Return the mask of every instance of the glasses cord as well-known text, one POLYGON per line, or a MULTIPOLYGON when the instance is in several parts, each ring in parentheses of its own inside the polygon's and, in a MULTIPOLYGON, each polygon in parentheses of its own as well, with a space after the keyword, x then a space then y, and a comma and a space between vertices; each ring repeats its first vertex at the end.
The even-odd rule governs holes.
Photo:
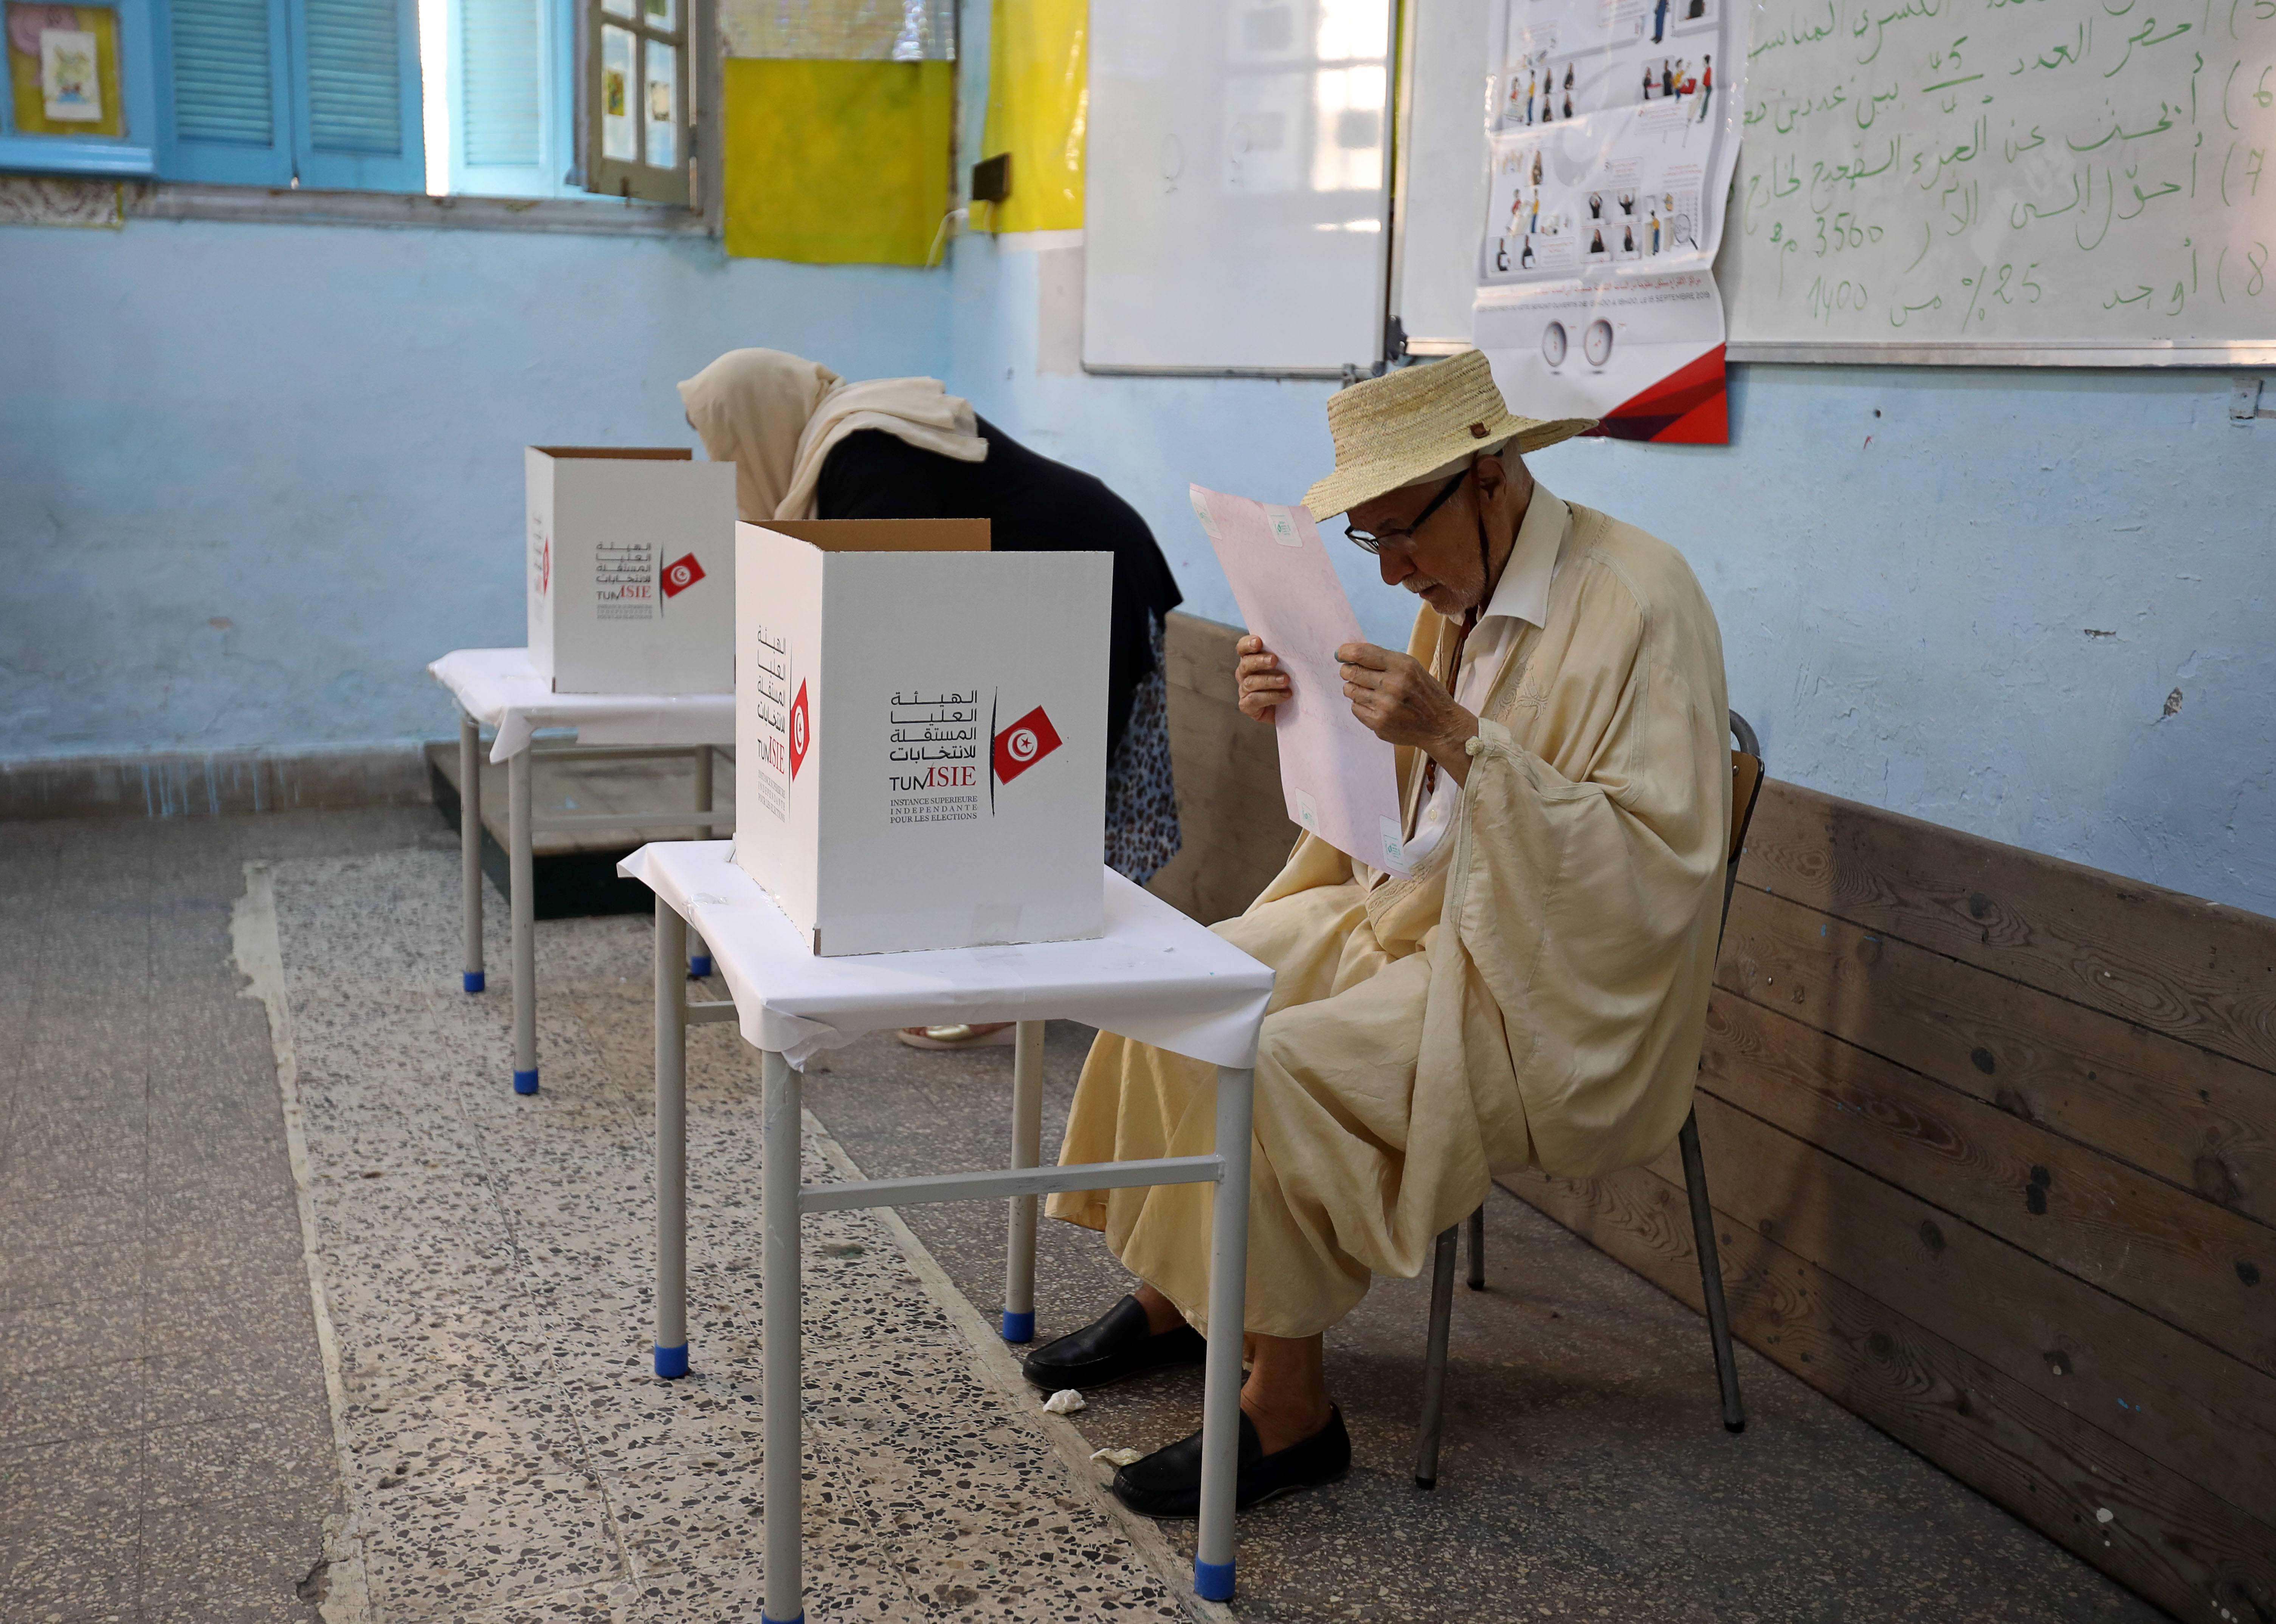
MULTIPOLYGON (((1468 638, 1480 618, 1480 606, 1473 605, 1467 612, 1454 641, 1449 672, 1445 686, 1451 698, 1460 679, 1461 654, 1468 638)), ((1481 510, 1477 516, 1477 527, 1480 541, 1483 590, 1491 585, 1490 543, 1481 510)), ((1426 796, 1434 791, 1438 773, 1438 764, 1435 758, 1427 758, 1422 785, 1426 796)))

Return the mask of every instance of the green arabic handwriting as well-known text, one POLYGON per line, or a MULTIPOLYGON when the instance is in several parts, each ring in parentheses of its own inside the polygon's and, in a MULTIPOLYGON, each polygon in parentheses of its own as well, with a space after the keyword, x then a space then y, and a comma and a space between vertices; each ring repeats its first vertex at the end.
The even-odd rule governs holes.
POLYGON ((2074 223, 2074 240, 2082 250, 2090 252, 2098 247, 2107 236, 2112 221, 2115 198, 2107 168, 2104 171, 2104 191, 2105 198, 2105 221, 2101 231, 2091 244, 2087 242, 2078 230, 2086 219, 2085 210, 2090 209, 2093 189, 2093 171, 2090 165, 2084 171, 2086 183, 2081 218, 2074 223))
POLYGON ((2012 229, 2021 231, 2033 220, 2055 217, 2078 208, 2085 199, 2085 189, 2081 186, 2079 173, 2073 174, 2074 196, 2072 201, 2060 209, 2047 209, 2028 201, 2017 203, 2011 211, 2010 224, 2012 229))
POLYGON ((1862 65, 1875 61, 1882 49, 1884 31, 1892 24, 1915 18, 1931 18, 1942 14, 1945 0, 1905 0, 1904 4, 1889 11, 1878 13, 1861 11, 1852 30, 1853 36, 1862 39, 1870 27, 1874 34, 1874 44, 1871 52, 1855 59, 1862 65))
POLYGON ((2090 143, 2081 144, 2066 137, 2066 143, 2073 152, 2082 153, 2097 149, 2114 140, 2131 141, 2164 133, 2174 127, 2174 115, 2183 110, 2161 101, 2159 104, 2159 115, 2156 121, 2142 128, 2128 133, 2115 118, 2108 133, 2090 143))
POLYGON ((1900 135, 1890 139, 1888 156, 1876 167, 1864 167, 1863 156, 1858 156, 1831 166, 1821 161, 1814 163, 1809 202, 1813 212, 1821 214, 1832 205, 1831 198, 1822 204, 1817 201, 1821 185, 1828 189, 1846 183, 1853 189, 1861 182, 1887 172, 1898 163, 1903 137, 1900 135))
POLYGON ((1946 231, 1946 236, 1961 236, 1976 224, 1980 213, 1980 181, 1971 180, 1964 183, 1955 180, 1938 198, 1939 206, 1946 206, 1947 216, 1951 223, 1946 231), (1957 210, 1949 208, 1949 201, 1956 196, 1961 200, 1957 210))
MULTIPOLYGON (((1935 168, 1919 186, 1923 191, 1934 191, 1944 185, 1944 171, 1953 165, 1969 163, 1982 154, 1988 143, 1989 115, 1979 115, 1971 129, 1971 139, 1934 156, 1935 168)), ((1916 152, 1912 171, 1916 176, 1921 173, 1930 155, 1916 152)))
POLYGON ((2051 53, 2043 53, 2035 60, 2028 64, 2019 56, 2009 76, 2019 75, 2033 68, 2049 70, 2084 64, 2092 49, 2092 17, 2077 25, 2077 43, 2075 47, 2066 42, 2051 47, 2051 53))
MULTIPOLYGON (((2146 18, 2142 29, 2127 40, 2127 52, 2119 63, 2103 75, 2105 79, 2113 77, 2124 69, 2130 61, 2133 48, 2136 45, 2153 45, 2164 42, 2190 31, 2192 26, 2187 23, 2180 24, 2164 34, 2156 34, 2157 20, 2152 16, 2146 18)), ((2113 12, 2117 16, 2124 13, 2113 12)))
POLYGON ((2117 214, 2116 218, 2129 221, 2139 216, 2150 201, 2160 197, 2181 193, 2183 189, 2179 182, 2166 182, 2145 193, 2136 176, 2139 169, 2130 167, 2125 173, 2131 183, 2130 189, 2136 206, 2129 212, 2121 211, 2117 214))

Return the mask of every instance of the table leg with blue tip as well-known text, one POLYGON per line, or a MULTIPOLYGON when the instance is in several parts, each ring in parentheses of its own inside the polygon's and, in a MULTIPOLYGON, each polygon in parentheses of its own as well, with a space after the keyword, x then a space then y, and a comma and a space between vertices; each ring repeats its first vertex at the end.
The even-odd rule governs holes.
MULTIPOLYGON (((1010 1198, 1005 1302, 1000 1328, 1003 1339, 1014 1345, 1032 1342, 1035 1333, 1034 1287, 1039 1196, 1016 1195, 1010 1198)), ((1044 1024, 1039 1021, 1017 1023, 1013 1086, 1012 1168, 1032 1168, 1039 1164, 1044 1024)))
POLYGON ((535 1095, 539 1089, 535 1034, 533 828, 530 750, 527 746, 509 758, 510 874, 514 1042, 513 1090, 519 1095, 535 1095))
POLYGON ((802 1620, 801 1203, 801 1112, 802 1077, 778 1051, 763 1052, 762 1184, 763 1508, 766 1538, 762 1624, 799 1624, 802 1620))
POLYGON ((1218 1067, 1215 1150, 1220 1166, 1213 1205, 1203 1422, 1202 1478, 1195 1572, 1196 1593, 1205 1601, 1229 1601, 1235 1590, 1234 1530, 1248 1241, 1254 1070, 1218 1067))
POLYGON ((654 1359, 656 1376, 667 1379, 686 1377, 689 1370, 686 1307, 686 1064, 687 997, 680 968, 688 932, 681 916, 660 896, 655 905, 656 1029, 655 1034, 657 1281, 654 1359))
POLYGON ((463 913, 464 919, 462 988, 469 995, 485 990, 482 930, 483 914, 480 773, 481 754, 480 725, 474 717, 462 710, 459 758, 463 913))

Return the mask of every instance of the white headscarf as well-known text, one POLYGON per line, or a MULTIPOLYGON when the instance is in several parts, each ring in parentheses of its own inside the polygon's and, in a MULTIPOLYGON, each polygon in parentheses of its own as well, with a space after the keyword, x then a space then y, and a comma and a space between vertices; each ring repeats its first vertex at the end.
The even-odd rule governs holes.
POLYGON ((907 377, 849 383, 823 366, 775 350, 748 348, 729 352, 678 386, 687 414, 713 460, 732 460, 736 466, 739 516, 750 522, 813 518, 818 482, 828 452, 848 435, 865 429, 881 429, 914 446, 967 462, 984 460, 988 444, 976 432, 976 417, 967 400, 948 395, 937 379, 907 377))

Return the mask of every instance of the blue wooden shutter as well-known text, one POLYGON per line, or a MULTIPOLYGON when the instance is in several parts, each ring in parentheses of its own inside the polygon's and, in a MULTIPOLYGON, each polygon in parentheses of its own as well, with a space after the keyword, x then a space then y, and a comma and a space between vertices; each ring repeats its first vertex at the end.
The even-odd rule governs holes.
POLYGON ((161 118, 158 169, 163 178, 232 184, 287 186, 294 171, 286 100, 282 94, 288 62, 284 0, 171 0, 156 21, 161 118))
POLYGON ((300 184, 306 187, 424 193, 425 180, 415 0, 289 0, 293 25, 295 160, 300 184))
POLYGON ((470 167, 538 164, 542 153, 540 31, 535 0, 460 0, 461 162, 470 167))

